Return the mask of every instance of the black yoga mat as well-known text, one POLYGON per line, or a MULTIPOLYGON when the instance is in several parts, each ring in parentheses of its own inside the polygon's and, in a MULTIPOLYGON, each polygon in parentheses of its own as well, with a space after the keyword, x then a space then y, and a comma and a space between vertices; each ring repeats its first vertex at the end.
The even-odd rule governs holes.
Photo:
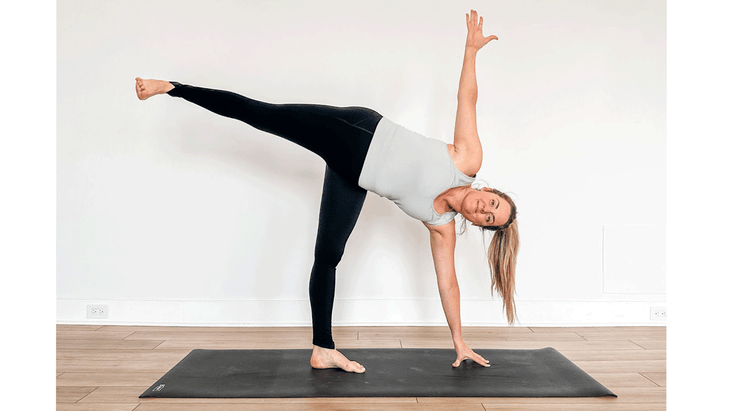
POLYGON ((457 368, 450 366, 456 357, 454 349, 340 349, 345 356, 364 365, 367 371, 362 374, 348 373, 338 369, 315 370, 309 364, 311 350, 194 350, 148 389, 139 397, 178 398, 265 398, 318 397, 577 397, 616 396, 552 347, 534 350, 481 349, 475 351, 491 362, 491 367, 483 367, 468 359, 457 368))

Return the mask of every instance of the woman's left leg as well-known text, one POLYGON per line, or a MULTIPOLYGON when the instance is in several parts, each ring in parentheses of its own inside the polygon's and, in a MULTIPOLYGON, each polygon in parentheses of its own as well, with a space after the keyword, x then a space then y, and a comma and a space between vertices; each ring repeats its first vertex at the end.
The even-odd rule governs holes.
POLYGON ((331 323, 335 289, 335 280, 336 268, 343 255, 346 243, 357 221, 365 199, 367 191, 348 181, 328 166, 326 170, 320 209, 317 236, 315 245, 314 260, 309 283, 309 290, 313 327, 313 344, 325 348, 334 349, 335 345, 331 334, 331 323))
POLYGON ((324 184, 321 202, 314 260, 309 283, 309 290, 313 329, 313 351, 310 363, 314 368, 341 368, 346 371, 355 372, 365 372, 364 367, 357 362, 351 361, 335 350, 331 325, 335 291, 335 280, 336 268, 343 255, 346 243, 356 223, 366 197, 367 191, 345 178, 328 166, 325 172, 324 184))

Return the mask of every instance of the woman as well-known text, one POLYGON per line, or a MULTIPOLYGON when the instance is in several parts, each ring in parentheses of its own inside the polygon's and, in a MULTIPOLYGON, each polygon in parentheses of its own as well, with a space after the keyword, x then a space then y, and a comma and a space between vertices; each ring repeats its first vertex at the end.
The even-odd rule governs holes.
POLYGON ((136 92, 140 100, 166 93, 192 102, 218 114, 243 121, 258 129, 287 139, 319 155, 327 164, 319 218, 314 261, 309 286, 313 328, 313 351, 310 362, 313 368, 338 368, 360 374, 366 370, 361 364, 351 361, 335 349, 330 329, 335 287, 335 269, 343 254, 346 242, 360 213, 367 191, 372 191, 395 202, 407 214, 422 221, 428 229, 440 296, 457 354, 454 368, 467 358, 487 367, 489 362, 465 345, 461 335, 460 295, 454 267, 454 254, 456 235, 454 217, 458 213, 475 225, 495 232, 488 251, 493 289, 501 295, 509 322, 514 322, 514 273, 518 242, 516 209, 511 199, 497 190, 487 188, 477 189, 471 186, 482 161, 482 149, 476 126, 477 87, 475 70, 476 52, 497 36, 482 36, 483 19, 473 10, 466 17, 468 32, 459 87, 454 144, 448 144, 413 133, 368 108, 294 104, 268 104, 226 91, 206 89, 168 81, 136 79, 136 92))

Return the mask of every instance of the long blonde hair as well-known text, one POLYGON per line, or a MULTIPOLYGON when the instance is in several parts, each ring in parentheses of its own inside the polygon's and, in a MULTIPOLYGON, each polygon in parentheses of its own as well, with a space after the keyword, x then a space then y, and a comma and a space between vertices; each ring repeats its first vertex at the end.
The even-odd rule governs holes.
MULTIPOLYGON (((485 235, 487 231, 493 231, 494 233, 487 251, 487 256, 491 279, 491 291, 493 296, 495 289, 503 300, 503 306, 509 324, 514 324, 516 317, 516 308, 514 299, 515 289, 515 273, 517 256, 519 248, 519 235, 516 217, 517 211, 514 203, 509 196, 495 189, 489 189, 508 202, 511 208, 510 216, 504 225, 496 227, 479 227, 485 235)), ((465 219, 460 234, 464 232, 466 227, 465 219)))
POLYGON ((516 309, 514 300, 515 286, 515 276, 516 260, 519 247, 519 238, 517 221, 513 221, 506 228, 500 229, 495 231, 488 249, 488 259, 491 275, 491 286, 492 296, 496 288, 503 301, 503 307, 507 317, 509 324, 513 324, 516 317, 516 309))

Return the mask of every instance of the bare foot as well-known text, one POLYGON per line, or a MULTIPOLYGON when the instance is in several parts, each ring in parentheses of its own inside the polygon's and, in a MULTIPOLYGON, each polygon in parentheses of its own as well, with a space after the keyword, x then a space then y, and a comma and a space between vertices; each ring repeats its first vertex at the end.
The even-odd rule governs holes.
POLYGON ((365 369, 362 365, 354 361, 348 360, 345 356, 335 349, 328 349, 314 345, 312 356, 310 360, 310 365, 316 369, 339 368, 347 372, 364 373, 365 369))
POLYGON ((162 94, 166 93, 175 87, 169 82, 160 80, 144 79, 137 77, 135 86, 137 97, 141 100, 145 100, 155 95, 162 94))

